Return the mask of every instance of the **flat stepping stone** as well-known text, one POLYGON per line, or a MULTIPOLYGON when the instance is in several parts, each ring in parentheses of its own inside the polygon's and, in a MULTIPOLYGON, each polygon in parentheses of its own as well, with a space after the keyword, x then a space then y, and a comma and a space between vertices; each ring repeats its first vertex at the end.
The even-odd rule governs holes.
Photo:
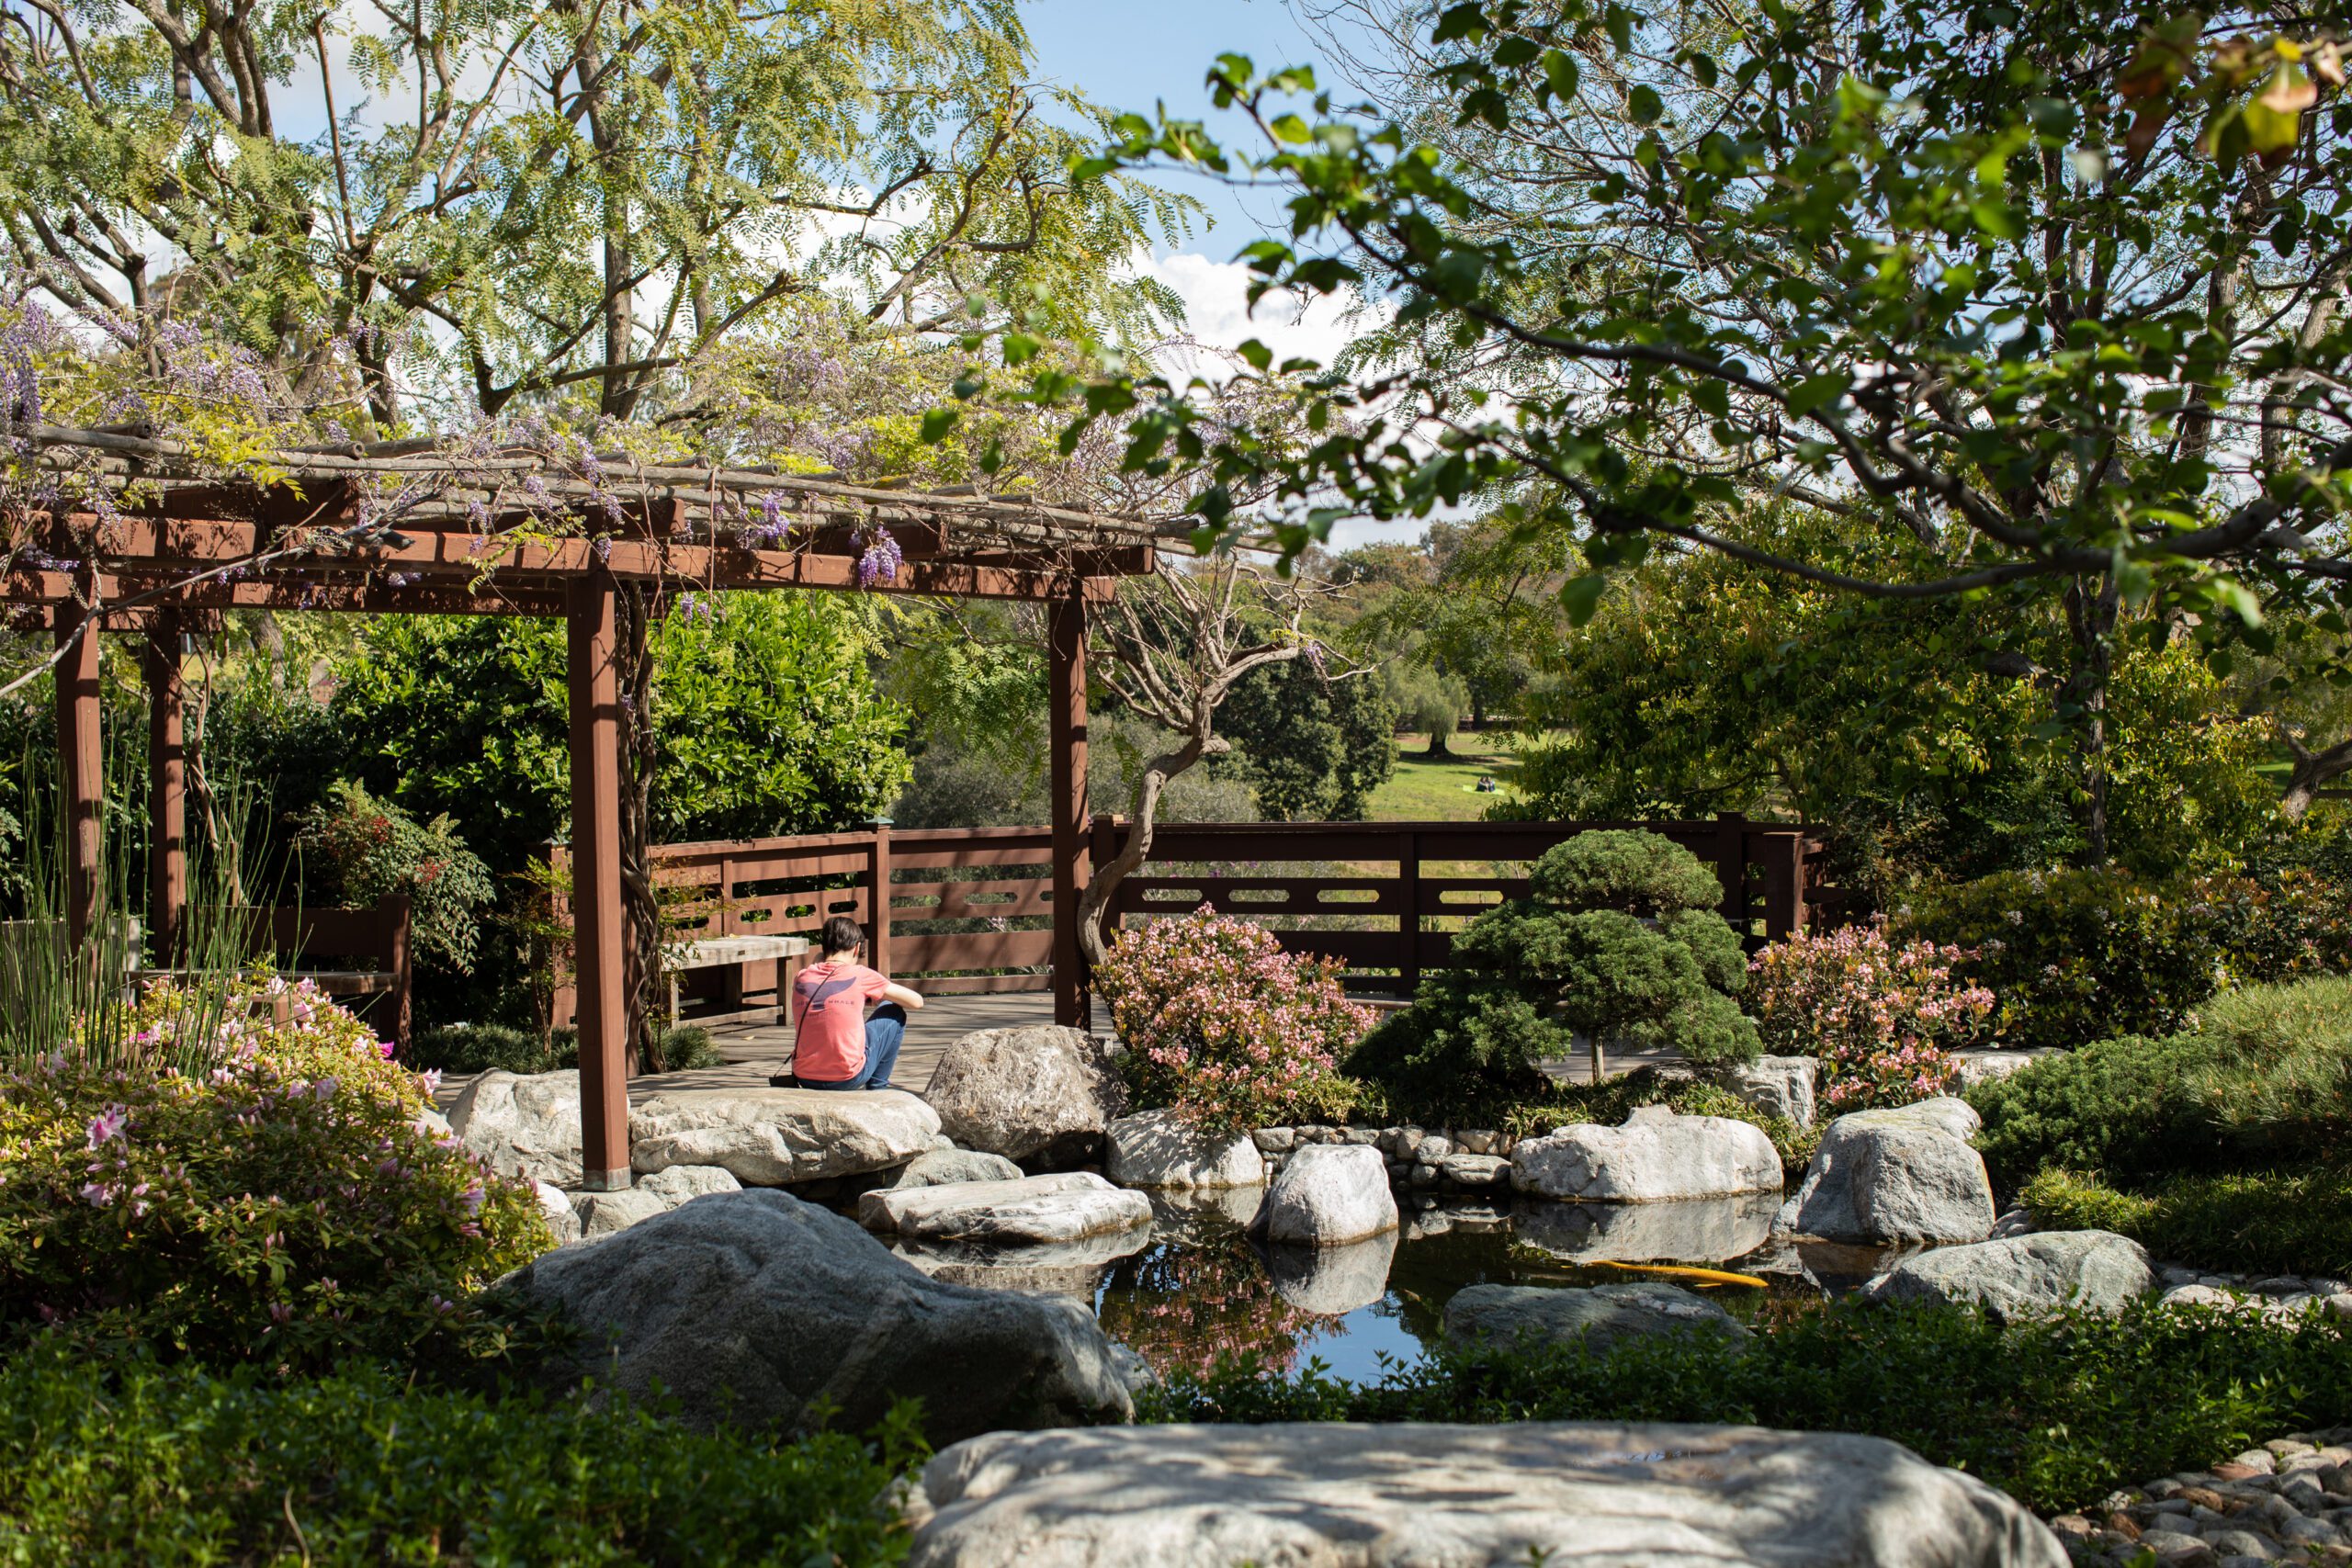
POLYGON ((630 1120, 632 1166, 639 1174, 650 1174, 675 1166, 712 1166, 725 1168, 746 1186, 783 1186, 899 1167, 933 1147, 940 1126, 938 1115, 922 1099, 903 1091, 842 1092, 785 1088, 654 1095, 633 1109, 630 1120))
POLYGON ((1149 1200, 1141 1193, 1118 1189, 1090 1172, 1023 1178, 1020 1180, 968 1182, 867 1192, 860 1197, 858 1218, 869 1230, 916 1240, 977 1242, 1019 1245, 1068 1242, 1148 1226, 1152 1213, 1149 1200))

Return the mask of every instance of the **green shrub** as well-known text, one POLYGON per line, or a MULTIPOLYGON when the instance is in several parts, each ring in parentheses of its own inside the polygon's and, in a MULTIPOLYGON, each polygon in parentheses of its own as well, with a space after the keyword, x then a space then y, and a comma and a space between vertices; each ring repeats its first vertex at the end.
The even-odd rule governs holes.
POLYGON ((1917 896, 1894 922, 1892 934, 1968 950, 1961 975, 1989 988, 2000 1001, 1998 1035, 2010 1047, 2075 1046, 2121 1034, 2162 1035, 2195 1027, 2195 1011, 2228 977, 2211 912, 2182 891, 2143 883, 2118 870, 2003 873, 1917 896))
MULTIPOLYGON (((725 1059, 713 1043, 707 1030, 695 1025, 683 1024, 659 1028, 656 1032, 654 1053, 660 1060, 656 1071, 676 1071, 713 1067, 724 1065, 725 1059)), ((576 1043, 571 1054, 576 1062, 576 1043)))
POLYGON ((2127 1174, 2158 1171, 2185 1159, 2211 1163, 2219 1154, 2217 1132, 2199 1086, 2199 1076, 2215 1055, 2212 1043, 2199 1035, 2158 1037, 2131 1036, 2098 1042, 2075 1052, 2043 1058, 2007 1078, 1982 1082, 1965 1096, 1984 1121, 1975 1142, 1997 1180, 2008 1188, 2022 1183, 2045 1168, 2060 1166, 2127 1174))
POLYGON ((1578 1033, 1610 1047, 1670 1047, 1701 1063, 1752 1059, 1759 1048, 1757 1032, 1730 999, 1747 981, 1739 939, 1711 906, 1721 898, 1720 886, 1694 855, 1659 836, 1635 831, 1596 831, 1558 844, 1539 860, 1531 877, 1532 897, 1482 914, 1454 939, 1450 967, 1424 983, 1413 1004, 1376 1028, 1347 1061, 1348 1072, 1381 1084, 1397 1101, 1451 1120, 1546 1094, 1543 1062, 1569 1055, 1578 1033))
POLYGON ((2330 1166, 2297 1170, 2212 1173, 2188 1172, 2157 1178, 2124 1191, 2094 1178, 2056 1168, 2042 1170, 2023 1187, 2018 1198, 2045 1229, 2108 1229, 2138 1240, 2156 1258, 2223 1271, 2352 1276, 2352 1170, 2330 1166))
POLYGON ((2190 884, 2188 892, 2195 907, 2208 917, 2228 968, 2240 983, 2274 982, 2301 977, 2352 973, 2352 886, 2312 869, 2289 867, 2245 875, 2211 876, 2190 884))
POLYGON ((296 842, 311 884, 324 897, 356 907, 371 906, 388 895, 404 895, 411 900, 411 933, 418 958, 426 964, 462 974, 471 970, 479 940, 478 911, 492 902, 495 893, 483 863, 468 850, 447 814, 420 823, 396 805, 376 799, 358 784, 345 782, 299 818, 296 842))
MULTIPOLYGON (((553 1244, 531 1187, 500 1179, 425 1122, 426 1080, 386 1061, 367 1028, 308 985, 240 981, 204 1070, 101 1069, 81 1050, 55 1054, 0 1082, 0 1338, 51 1334, 72 1341, 300 1371, 365 1355, 494 1355, 506 1346, 507 1327, 469 1301, 473 1292, 553 1244), (271 999, 288 1004, 288 1021, 271 1021, 271 999)), ((192 1010, 168 983, 152 988, 126 1027, 137 1037, 166 1030, 192 1010)))
POLYGON ((556 1070, 558 1053, 552 1044, 535 1031, 497 1024, 449 1024, 420 1032, 413 1038, 408 1050, 407 1064, 419 1070, 432 1070, 446 1074, 469 1074, 497 1070, 526 1075, 556 1070))
POLYGON ((1997 1179, 2015 1185, 2051 1167, 2096 1171, 2122 1181, 2175 1171, 2254 1168, 2289 1163, 2340 1163, 2347 1156, 2346 1128, 2352 1126, 2352 979, 2331 978, 2224 993, 2203 1007, 2201 1032, 2156 1039, 2126 1036, 2044 1058, 2010 1077, 1980 1085, 1967 1096, 1985 1121, 1977 1142, 1997 1179))
POLYGON ((2352 1404, 2352 1343, 2345 1325, 2316 1310, 2290 1328, 2267 1325, 2250 1314, 2160 1307, 2141 1300, 2114 1318, 2078 1314, 2004 1326, 1968 1308, 1838 1304, 1782 1319, 1742 1346, 1698 1334, 1634 1341, 1601 1354, 1577 1344, 1532 1351, 1486 1346, 1447 1350, 1364 1386, 1310 1372, 1295 1379, 1267 1378, 1250 1362, 1229 1362, 1204 1379, 1177 1374, 1140 1401, 1143 1418, 1173 1421, 1317 1420, 1484 1422, 1578 1420, 1736 1423, 1801 1430, 1859 1432, 1899 1441, 1935 1463, 1963 1468, 2043 1513, 2089 1506, 2114 1487, 2209 1463, 2259 1436, 2338 1422, 2352 1404))
POLYGON ((14 1562, 147 1565, 283 1562, 371 1568, 389 1563, 881 1565, 902 1560, 907 1540, 889 1491, 915 1448, 896 1421, 876 1447, 833 1433, 799 1441, 690 1431, 626 1401, 504 1400, 413 1387, 373 1367, 342 1369, 315 1382, 138 1364, 104 1368, 51 1355, 24 1355, 0 1367, 0 1558, 14 1562))
POLYGON ((1823 1064, 1823 1104, 1832 1113, 1905 1104, 1948 1093, 1958 1068, 1949 1051, 1973 1042, 1997 1004, 1989 989, 1954 982, 1951 970, 1967 956, 1962 950, 1922 942, 1889 943, 1882 926, 1851 926, 1820 935, 1798 932, 1760 951, 1750 964, 1754 984, 1753 1011, 1767 1046, 1815 1058, 1823 1064))

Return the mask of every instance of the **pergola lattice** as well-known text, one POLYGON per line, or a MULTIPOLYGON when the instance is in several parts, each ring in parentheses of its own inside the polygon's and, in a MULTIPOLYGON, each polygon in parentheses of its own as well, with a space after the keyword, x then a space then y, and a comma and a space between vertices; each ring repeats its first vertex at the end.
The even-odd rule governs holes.
POLYGON ((0 567, 0 596, 20 626, 46 622, 58 640, 55 684, 68 850, 68 930, 77 945, 98 914, 102 761, 97 629, 143 635, 150 709, 151 924, 166 950, 184 928, 187 897, 181 636, 214 626, 224 609, 562 616, 567 626, 576 966, 586 1186, 624 1188, 629 1181, 619 802, 618 594, 625 584, 659 584, 671 592, 799 588, 1020 600, 1046 604, 1050 671, 1053 964, 1057 1018, 1082 1023, 1075 908, 1087 874, 1086 606, 1108 599, 1119 577, 1152 571, 1158 547, 1185 536, 1185 526, 973 489, 922 491, 763 470, 637 464, 621 456, 469 448, 423 442, 272 453, 267 485, 205 474, 187 446, 130 434, 36 426, 17 432, 36 469, 48 467, 85 497, 40 508, 0 567), (904 559, 884 577, 866 553, 886 528, 904 559))

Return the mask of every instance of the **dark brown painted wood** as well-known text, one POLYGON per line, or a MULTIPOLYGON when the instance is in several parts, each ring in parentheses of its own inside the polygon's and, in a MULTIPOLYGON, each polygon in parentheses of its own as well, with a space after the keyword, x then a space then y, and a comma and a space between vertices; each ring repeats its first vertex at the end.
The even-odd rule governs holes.
POLYGON ((88 624, 80 604, 61 604, 55 633, 60 654, 53 674, 61 766, 61 806, 65 850, 65 909, 69 942, 77 951, 97 918, 101 897, 103 758, 101 735, 100 648, 97 625, 88 624))
POLYGON ((1049 714, 1049 768, 1048 796, 1055 938, 1051 955, 1057 1022, 1082 1027, 1091 1009, 1075 913, 1087 877, 1089 748, 1086 659, 1087 620, 1084 598, 1074 592, 1054 599, 1048 610, 1049 714))
POLYGON ((185 694, 181 669, 181 631, 175 613, 163 616, 148 633, 142 656, 149 705, 150 865, 148 919, 151 959, 159 965, 171 966, 183 962, 187 897, 187 864, 184 712, 185 694))
POLYGON ((571 583, 567 642, 572 835, 570 849, 583 1136, 583 1185, 591 1190, 615 1190, 629 1185, 627 1010, 623 989, 626 917, 620 883, 616 588, 610 578, 581 577, 571 583))

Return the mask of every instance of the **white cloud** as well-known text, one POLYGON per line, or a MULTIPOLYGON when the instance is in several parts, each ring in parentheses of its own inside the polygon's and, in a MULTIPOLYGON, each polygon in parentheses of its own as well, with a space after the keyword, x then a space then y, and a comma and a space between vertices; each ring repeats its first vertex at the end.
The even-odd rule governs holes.
POLYGON ((1183 302, 1190 335, 1207 345, 1232 350, 1253 337, 1265 344, 1280 359, 1295 356, 1328 364, 1353 337, 1386 316, 1385 306, 1366 311, 1349 299, 1329 296, 1304 299, 1291 293, 1269 294, 1251 311, 1247 292, 1253 275, 1242 262, 1219 262, 1193 251, 1138 259, 1135 272, 1169 287, 1183 302))

